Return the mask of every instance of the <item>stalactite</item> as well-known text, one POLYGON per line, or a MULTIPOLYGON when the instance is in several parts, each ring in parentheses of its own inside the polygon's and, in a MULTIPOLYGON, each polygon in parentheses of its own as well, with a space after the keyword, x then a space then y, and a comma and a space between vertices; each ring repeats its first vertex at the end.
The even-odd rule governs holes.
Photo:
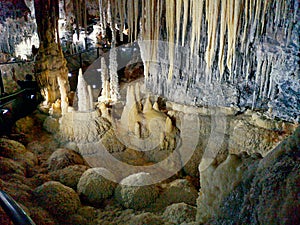
POLYGON ((222 1, 221 8, 220 26, 220 42, 218 58, 218 65, 220 73, 220 77, 219 80, 222 81, 222 79, 224 72, 224 46, 226 29, 226 25, 225 21, 227 20, 226 7, 226 5, 227 1, 222 1))
POLYGON ((80 37, 80 33, 79 22, 80 18, 79 14, 80 16, 79 5, 79 1, 81 0, 75 0, 75 12, 76 28, 77 37, 78 41, 80 37))
POLYGON ((134 1, 134 39, 137 40, 138 36, 138 31, 139 15, 139 1, 134 1))
POLYGON ((102 0, 98 0, 99 10, 99 23, 102 36, 103 34, 103 27, 104 29, 103 20, 103 14, 102 16, 103 12, 103 9, 102 11, 103 5, 102 4, 102 0))
POLYGON ((169 50, 169 65, 168 80, 171 80, 173 75, 174 59, 174 39, 175 31, 174 33, 175 27, 175 21, 174 14, 175 8, 174 1, 172 0, 166 0, 166 18, 167 30, 168 38, 169 46, 168 44, 169 50))
POLYGON ((205 55, 205 59, 207 66, 206 70, 209 76, 207 80, 210 81, 211 79, 211 74, 210 70, 212 65, 214 55, 215 55, 216 34, 219 14, 220 0, 215 0, 217 1, 210 2, 206 4, 206 18, 208 26, 207 30, 208 34, 208 42, 205 55))
POLYGON ((245 0, 244 14, 245 20, 244 29, 241 42, 243 51, 246 51, 246 39, 248 31, 248 21, 251 21, 251 13, 249 13, 249 0, 245 0))
POLYGON ((177 23, 176 32, 176 45, 180 44, 179 43, 180 32, 181 16, 182 0, 176 0, 176 25, 177 23))
POLYGON ((183 0, 184 9, 183 18, 182 36, 182 46, 186 45, 185 44, 185 39, 187 27, 188 19, 188 14, 189 4, 189 0, 183 0))
POLYGON ((124 26, 124 20, 125 16, 123 8, 124 6, 123 7, 123 2, 122 0, 118 0, 117 3, 118 6, 117 7, 120 20, 120 25, 119 29, 120 37, 120 41, 123 42, 123 38, 124 34, 123 36, 124 26))
POLYGON ((127 20, 128 18, 129 34, 129 38, 131 42, 133 38, 133 34, 134 20, 134 12, 133 8, 134 0, 127 0, 127 6, 128 16, 127 20))
POLYGON ((196 53, 197 55, 201 44, 200 41, 201 35, 202 23, 203 11, 203 7, 204 3, 203 0, 198 0, 196 6, 199 11, 198 13, 200 14, 196 15, 195 14, 195 18, 198 18, 198 26, 196 28, 196 53))

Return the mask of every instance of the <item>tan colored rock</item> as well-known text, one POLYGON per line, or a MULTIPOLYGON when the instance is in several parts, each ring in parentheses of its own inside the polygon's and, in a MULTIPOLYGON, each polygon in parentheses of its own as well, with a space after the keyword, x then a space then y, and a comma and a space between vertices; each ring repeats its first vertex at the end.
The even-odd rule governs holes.
POLYGON ((33 196, 34 200, 38 202, 39 205, 51 213, 53 216, 58 217, 74 214, 80 206, 80 202, 79 197, 76 192, 72 189, 58 182, 54 181, 49 181, 38 187, 33 191, 33 196))
POLYGON ((56 118, 50 116, 46 118, 43 124, 43 128, 50 133, 54 134, 58 132, 59 130, 59 120, 60 119, 56 118))
POLYGON ((3 175, 11 173, 16 173, 25 176, 26 170, 21 164, 11 159, 3 157, 0 157, 0 175, 3 175))
POLYGON ((232 154, 228 155, 227 159, 219 165, 216 165, 216 163, 211 164, 207 169, 201 172, 200 177, 200 184, 201 186, 199 196, 197 200, 197 221, 203 223, 207 222, 211 218, 219 213, 219 207, 222 201, 241 181, 243 176, 243 172, 257 159, 257 157, 249 158, 246 153, 238 156, 232 154))
POLYGON ((29 208, 30 212, 30 216, 33 221, 37 224, 50 225, 56 225, 57 223, 53 217, 49 214, 49 212, 40 207, 31 207, 33 208, 29 208))
POLYGON ((168 186, 164 188, 164 189, 160 196, 158 198, 156 202, 156 203, 159 208, 163 207, 164 208, 174 203, 179 203, 183 202, 188 204, 191 205, 196 205, 196 201, 198 196, 198 192, 194 186, 188 181, 184 179, 177 179, 166 185, 168 186))
POLYGON ((92 204, 98 205, 102 203, 107 198, 111 197, 115 189, 116 183, 112 181, 115 181, 115 176, 105 168, 92 168, 84 172, 80 179, 78 183, 77 188, 78 193, 83 200, 88 202, 92 204))
POLYGON ((278 132, 259 127, 256 127, 250 124, 245 120, 233 120, 230 125, 232 131, 230 133, 228 144, 229 153, 234 154, 238 154, 242 151, 246 151, 249 155, 257 152, 264 156, 273 148, 276 146, 280 139, 278 132))
POLYGON ((195 221, 196 217, 197 208, 193 206, 191 206, 185 203, 177 203, 169 206, 164 211, 162 216, 165 220, 175 224, 182 224, 191 222, 195 221))
POLYGON ((73 150, 60 148, 61 149, 58 149, 51 155, 47 161, 48 169, 51 171, 59 170, 72 165, 88 165, 87 163, 80 154, 74 151, 73 150))
POLYGON ((31 133, 31 131, 32 131, 35 124, 35 122, 33 118, 28 116, 27 116, 23 118, 22 118, 17 121, 16 121, 15 125, 16 127, 16 131, 20 133, 31 133))
POLYGON ((57 181, 58 181, 66 186, 70 187, 75 190, 77 190, 77 187, 79 180, 84 172, 89 169, 89 167, 84 165, 71 165, 60 170, 54 171, 52 174, 52 178, 57 181))
POLYGON ((166 224, 164 220, 159 216, 156 215, 152 213, 147 212, 137 215, 133 216, 131 219, 126 225, 145 225, 143 224, 152 225, 164 225, 166 224))
POLYGON ((144 186, 145 183, 149 183, 147 182, 152 179, 150 174, 141 172, 142 173, 133 174, 123 179, 117 187, 115 191, 115 196, 118 202, 120 202, 124 207, 128 208, 137 209, 141 209, 146 207, 150 204, 153 203, 158 196, 158 190, 156 186, 152 185, 144 186))

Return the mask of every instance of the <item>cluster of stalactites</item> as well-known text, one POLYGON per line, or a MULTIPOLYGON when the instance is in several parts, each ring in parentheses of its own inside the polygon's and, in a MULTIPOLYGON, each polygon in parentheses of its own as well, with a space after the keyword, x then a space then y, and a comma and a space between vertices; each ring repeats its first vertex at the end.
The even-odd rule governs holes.
MULTIPOLYGON (((217 80, 223 80, 225 68, 227 68, 230 75, 226 78, 230 81, 234 80, 233 73, 237 48, 242 52, 247 52, 250 43, 265 32, 267 26, 271 24, 275 28, 279 26, 285 26, 288 19, 292 24, 296 19, 296 11, 292 19, 287 17, 290 12, 290 8, 294 8, 293 1, 286 1, 282 0, 276 1, 248 0, 159 0, 99 0, 100 16, 100 21, 103 27, 107 24, 113 25, 118 24, 119 29, 123 29, 126 23, 128 26, 130 41, 137 40, 139 32, 142 40, 161 40, 161 30, 166 30, 167 34, 167 41, 170 43, 168 53, 170 65, 168 75, 171 80, 173 72, 173 64, 176 45, 184 46, 189 48, 192 56, 194 54, 199 55, 202 37, 202 34, 206 35, 206 46, 204 59, 206 63, 206 73, 208 82, 212 80, 212 75, 211 70, 214 63, 217 63, 219 72, 217 80), (270 14, 270 10, 276 10, 273 17, 269 18, 270 14), (268 22, 269 19, 273 20, 272 23, 268 22)), ((153 60, 156 58, 158 45, 152 43, 147 49, 153 60)), ((149 64, 145 64, 145 76, 149 70, 149 64)))

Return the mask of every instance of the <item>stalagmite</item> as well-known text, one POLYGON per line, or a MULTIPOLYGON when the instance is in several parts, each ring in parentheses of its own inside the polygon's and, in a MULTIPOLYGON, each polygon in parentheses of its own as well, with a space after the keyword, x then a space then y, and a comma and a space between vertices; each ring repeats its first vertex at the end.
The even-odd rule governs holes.
POLYGON ((92 89, 90 85, 88 85, 88 89, 89 99, 90 110, 93 110, 94 109, 93 105, 94 106, 93 96, 92 89))
POLYGON ((135 135, 139 138, 141 138, 141 127, 139 122, 136 122, 135 124, 134 131, 135 135))
POLYGON ((110 51, 109 59, 109 63, 110 85, 110 93, 112 101, 117 101, 119 98, 119 91, 118 76, 117 69, 118 71, 117 56, 117 52, 116 48, 112 48, 110 51))
POLYGON ((152 110, 152 104, 149 97, 148 98, 147 96, 146 101, 144 104, 143 109, 143 113, 144 113, 148 112, 152 110))
POLYGON ((85 81, 82 73, 82 69, 80 68, 79 70, 77 90, 78 92, 78 111, 83 112, 87 112, 91 110, 90 102, 90 98, 88 89, 86 81, 85 81))
POLYGON ((157 111, 159 111, 159 106, 157 102, 156 101, 153 105, 153 109, 157 111))
POLYGON ((171 119, 168 117, 166 119, 165 132, 168 133, 172 133, 173 127, 171 119))
POLYGON ((66 81, 64 80, 60 77, 57 78, 57 79, 60 91, 61 99, 61 110, 62 114, 64 114, 68 112, 68 105, 69 107, 68 100, 66 86, 66 81))
POLYGON ((109 77, 108 70, 105 60, 105 59, 103 56, 101 59, 101 74, 102 88, 101 99, 106 100, 109 98, 110 98, 109 81, 109 77))

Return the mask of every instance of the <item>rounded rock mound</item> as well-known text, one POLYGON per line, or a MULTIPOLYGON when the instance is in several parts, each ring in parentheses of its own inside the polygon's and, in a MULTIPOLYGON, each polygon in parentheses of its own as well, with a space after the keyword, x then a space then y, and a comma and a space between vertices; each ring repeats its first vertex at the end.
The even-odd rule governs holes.
POLYGON ((92 204, 96 204, 96 205, 100 204, 106 199, 110 197, 113 193, 115 189, 116 183, 113 181, 115 181, 115 177, 111 172, 104 168, 98 167, 100 168, 91 168, 84 172, 79 180, 77 187, 77 190, 82 200, 86 201, 92 204))
POLYGON ((54 171, 59 170, 72 165, 87 165, 87 163, 81 155, 77 152, 73 150, 63 148, 59 148, 51 155, 47 161, 48 168, 50 171, 54 171))
POLYGON ((80 200, 78 195, 73 189, 66 186, 58 182, 54 181, 49 181, 38 187, 33 191, 33 195, 35 200, 37 201, 40 206, 48 211, 53 215, 57 217, 62 216, 74 214, 80 206, 80 200))
POLYGON ((165 220, 175 224, 189 223, 195 221, 196 217, 196 213, 197 211, 196 207, 191 206, 185 203, 175 203, 177 204, 173 204, 167 207, 162 216, 165 220))
POLYGON ((116 199, 125 207, 127 208, 138 209, 144 208, 155 201, 155 200, 158 196, 158 189, 157 187, 153 185, 143 186, 144 183, 150 183, 146 181, 153 179, 149 173, 141 172, 142 173, 133 174, 123 179, 120 183, 116 189, 115 194, 116 199))

